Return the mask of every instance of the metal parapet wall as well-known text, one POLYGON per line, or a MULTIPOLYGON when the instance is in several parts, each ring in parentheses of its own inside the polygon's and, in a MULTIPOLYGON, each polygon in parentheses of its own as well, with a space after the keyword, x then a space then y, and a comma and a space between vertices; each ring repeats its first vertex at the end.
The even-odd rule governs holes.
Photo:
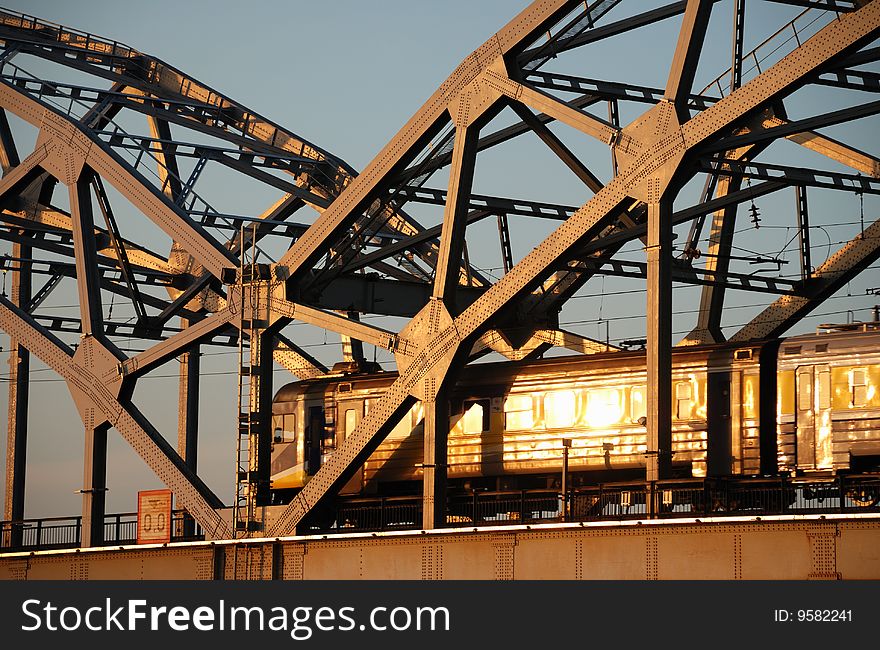
POLYGON ((0 580, 148 580, 152 579, 231 580, 537 580, 679 580, 702 579, 729 580, 833 580, 880 579, 880 517, 829 516, 712 521, 630 522, 623 524, 551 525, 481 530, 360 534, 342 536, 177 544, 165 546, 0 555, 0 580))

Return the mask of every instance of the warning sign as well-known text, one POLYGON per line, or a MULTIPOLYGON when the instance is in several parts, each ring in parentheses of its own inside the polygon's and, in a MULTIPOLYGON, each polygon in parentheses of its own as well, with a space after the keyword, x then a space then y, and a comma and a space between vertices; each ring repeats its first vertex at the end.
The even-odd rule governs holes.
POLYGON ((172 491, 165 489, 159 490, 139 491, 138 496, 137 543, 141 544, 170 542, 171 532, 172 491))

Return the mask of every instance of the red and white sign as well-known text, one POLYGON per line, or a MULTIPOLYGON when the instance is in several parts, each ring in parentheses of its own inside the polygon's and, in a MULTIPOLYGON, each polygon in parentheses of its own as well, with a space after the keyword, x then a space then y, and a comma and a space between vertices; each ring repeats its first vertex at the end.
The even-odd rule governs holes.
POLYGON ((167 489, 140 491, 138 495, 137 540, 137 544, 162 543, 170 542, 171 534, 172 492, 167 489))

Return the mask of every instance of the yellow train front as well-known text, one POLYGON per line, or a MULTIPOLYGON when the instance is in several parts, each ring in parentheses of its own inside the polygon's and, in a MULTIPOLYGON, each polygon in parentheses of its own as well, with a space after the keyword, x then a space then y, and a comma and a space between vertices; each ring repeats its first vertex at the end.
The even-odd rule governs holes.
MULTIPOLYGON (((822 333, 747 345, 719 345, 675 349, 672 372, 672 455, 674 477, 787 475, 830 476, 843 471, 872 472, 880 469, 880 333, 876 324, 863 324, 822 333)), ((559 487, 565 439, 571 442, 568 450, 570 487, 644 479, 646 442, 645 422, 647 393, 644 350, 582 356, 566 356, 528 362, 481 363, 466 367, 451 396, 452 424, 448 439, 448 478, 451 493, 478 489, 507 490, 559 487)), ((372 374, 340 373, 286 385, 277 392, 273 403, 272 502, 287 503, 380 399, 398 374, 384 371, 372 374)), ((420 495, 423 440, 421 404, 415 403, 342 490, 341 495, 420 495)))

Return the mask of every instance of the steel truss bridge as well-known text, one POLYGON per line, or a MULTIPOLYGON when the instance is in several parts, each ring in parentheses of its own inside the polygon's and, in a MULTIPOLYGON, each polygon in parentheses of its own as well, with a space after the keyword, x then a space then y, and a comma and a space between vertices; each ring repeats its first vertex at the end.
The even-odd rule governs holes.
POLYGON ((879 74, 865 68, 880 60, 880 0, 766 0, 794 7, 791 20, 751 50, 746 45, 753 2, 678 1, 645 11, 620 0, 536 0, 467 57, 360 173, 337 157, 162 61, 114 41, 11 11, 0 12, 0 204, 11 292, 0 297, 0 326, 11 339, 5 520, 24 520, 29 366, 32 354, 66 381, 86 433, 80 544, 97 547, 104 542, 107 436, 113 428, 168 487, 208 540, 291 535, 336 494, 417 399, 425 406, 423 489, 416 528, 444 527, 449 388, 468 364, 493 351, 512 359, 535 358, 555 346, 590 354, 607 346, 560 327, 559 311, 593 279, 610 274, 646 279, 647 376, 648 484, 670 478, 673 282, 702 285, 702 299, 693 329, 680 345, 723 341, 722 318, 729 290, 753 291, 767 304, 730 338, 739 342, 776 337, 788 331, 880 257, 880 222, 871 218, 823 262, 813 265, 810 238, 820 220, 809 209, 808 190, 819 188, 859 197, 880 193, 880 158, 859 149, 872 139, 844 142, 822 134, 824 128, 851 123, 862 133, 877 133, 879 74), (268 500, 274 363, 300 378, 319 377, 329 369, 306 352, 290 325, 296 321, 345 337, 346 362, 359 363, 362 342, 391 352, 400 376, 342 445, 271 524, 261 525, 258 513, 268 500), (199 349, 213 344, 239 349, 238 465, 234 517, 197 472, 199 349), (530 136, 542 142, 582 186, 583 202, 571 205, 473 192, 478 154, 530 136), (566 59, 592 47, 612 45, 664 21, 680 26, 667 77, 652 87, 562 73, 566 59), (793 191, 792 215, 772 215, 798 232, 799 276, 737 271, 740 229, 756 198, 793 191), (174 359, 180 359, 179 443, 175 449, 132 401, 137 381, 174 359), (207 199, 203 172, 214 167, 281 197, 253 214, 237 215, 207 199), (731 65, 702 89, 694 86, 710 20, 724 8, 730 25, 731 65), (497 221, 503 273, 499 280, 471 263, 467 248, 469 230, 488 219, 497 221), (169 251, 148 250, 111 203, 119 195, 174 244, 169 251), (604 178, 578 155, 570 135, 592 138, 610 152, 614 171, 604 178), (80 317, 63 319, 40 309, 58 285, 76 286, 80 317), (535 247, 517 245, 512 221, 521 217, 548 221, 557 227, 535 247), (101 296, 112 296, 134 308, 134 323, 105 318, 101 296), (778 145, 784 140, 811 151, 815 168, 793 167, 778 145), (35 146, 23 151, 8 114, 38 130, 35 146), (398 329, 373 325, 368 315, 406 320, 398 329), (428 205, 443 213, 431 226, 417 221, 428 205), (817 113, 816 95, 835 97, 835 109, 817 113), (136 340, 144 350, 132 355, 121 349, 120 340, 136 340), (674 227, 690 225, 686 239, 674 245, 674 227), (502 110, 516 119, 495 127, 502 110), (271 244, 283 251, 273 258, 264 251, 271 244), (532 251, 515 260, 514 249, 532 251))

